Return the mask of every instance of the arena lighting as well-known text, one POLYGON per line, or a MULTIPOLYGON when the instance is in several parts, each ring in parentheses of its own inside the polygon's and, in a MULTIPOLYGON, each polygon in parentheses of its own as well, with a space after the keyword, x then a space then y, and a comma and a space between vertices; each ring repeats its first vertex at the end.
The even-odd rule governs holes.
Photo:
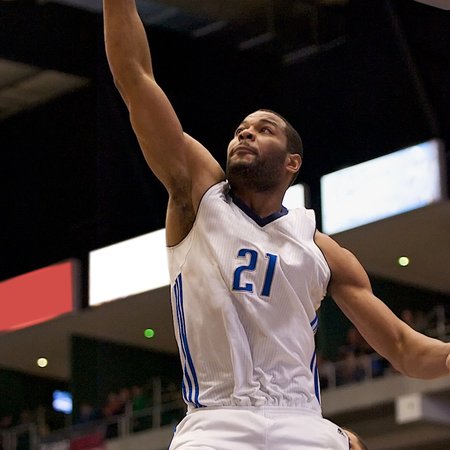
POLYGON ((37 359, 36 363, 38 367, 43 368, 47 367, 48 363, 48 362, 47 358, 43 357, 41 357, 37 359))
POLYGON ((7 280, 0 283, 0 305, 1 309, 0 320, 0 331, 10 331, 43 322, 65 313, 71 312, 79 307, 79 267, 76 260, 71 260, 42 268, 7 280))
POLYGON ((90 306, 144 292, 168 285, 170 281, 167 266, 167 258, 165 240, 165 228, 103 248, 90 252, 89 259, 89 302, 90 306))
POLYGON ((402 256, 398 258, 398 264, 403 267, 407 267, 410 263, 410 259, 406 256, 402 256))
POLYGON ((443 154, 442 145, 439 140, 432 140, 353 166, 326 175, 321 178, 322 225, 324 233, 331 234, 340 232, 428 205, 443 199, 445 190, 443 154))
POLYGON ((147 328, 149 329, 144 330, 144 336, 149 339, 154 337, 155 333, 155 331, 151 328, 147 328))

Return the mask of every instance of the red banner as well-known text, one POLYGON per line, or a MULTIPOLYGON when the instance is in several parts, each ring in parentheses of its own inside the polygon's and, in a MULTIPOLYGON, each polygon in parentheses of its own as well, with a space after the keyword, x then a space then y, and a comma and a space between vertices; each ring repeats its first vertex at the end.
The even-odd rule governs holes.
POLYGON ((98 433, 87 435, 76 438, 72 438, 70 444, 70 450, 106 450, 106 446, 104 440, 104 435, 98 433))

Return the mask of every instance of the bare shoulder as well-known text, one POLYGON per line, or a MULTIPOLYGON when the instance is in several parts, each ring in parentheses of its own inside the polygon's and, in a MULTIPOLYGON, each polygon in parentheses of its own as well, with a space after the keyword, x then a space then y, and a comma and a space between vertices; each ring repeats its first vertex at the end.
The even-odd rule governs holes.
POLYGON ((190 231, 194 223, 201 200, 208 189, 212 186, 225 179, 225 175, 223 170, 207 149, 199 142, 184 132, 186 149, 185 147, 184 160, 183 168, 177 174, 176 179, 166 186, 169 194, 169 200, 166 219, 166 230, 167 242, 169 246, 175 245, 182 241, 190 231))
POLYGON ((367 275, 363 267, 353 253, 347 249, 341 246, 333 239, 329 236, 316 230, 315 239, 316 243, 323 253, 329 265, 332 275, 330 286, 331 296, 333 292, 344 285, 356 287, 368 287, 370 283, 367 275))
POLYGON ((186 158, 186 163, 189 169, 191 184, 190 194, 195 212, 196 212, 201 199, 207 190, 213 185, 225 179, 225 173, 217 161, 207 149, 198 141, 186 133, 184 133, 185 138, 189 147, 186 158))
POLYGON ((329 236, 316 230, 315 237, 315 241, 316 243, 323 253, 331 269, 338 270, 338 271, 344 267, 354 259, 356 259, 352 253, 346 249, 342 247, 333 239, 329 236))
POLYGON ((187 195, 194 194, 194 204, 196 199, 195 192, 203 190, 208 184, 212 184, 223 176, 220 166, 209 151, 198 141, 185 132, 167 96, 152 77, 146 74, 136 77, 133 83, 128 83, 127 95, 122 94, 129 110, 131 124, 147 163, 154 174, 163 184, 170 194, 180 198, 180 190, 187 188, 187 195))

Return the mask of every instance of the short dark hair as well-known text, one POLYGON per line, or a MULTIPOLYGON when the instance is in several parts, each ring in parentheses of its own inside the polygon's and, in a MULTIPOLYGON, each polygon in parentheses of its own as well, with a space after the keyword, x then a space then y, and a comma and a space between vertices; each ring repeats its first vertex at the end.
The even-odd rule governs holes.
POLYGON ((281 114, 269 109, 258 109, 261 111, 271 113, 275 115, 280 118, 284 122, 286 126, 287 148, 287 152, 294 154, 299 154, 303 159, 303 143, 301 138, 299 134, 295 128, 290 124, 288 120, 284 118, 281 114))
MULTIPOLYGON (((299 134, 295 128, 290 124, 288 120, 284 118, 281 114, 269 109, 259 109, 259 111, 267 112, 275 115, 281 119, 285 123, 286 127, 285 133, 287 138, 287 149, 288 153, 295 154, 299 154, 303 160, 303 143, 301 138, 299 134)), ((299 175, 299 171, 297 171, 292 178, 289 186, 292 186, 296 181, 299 175)))

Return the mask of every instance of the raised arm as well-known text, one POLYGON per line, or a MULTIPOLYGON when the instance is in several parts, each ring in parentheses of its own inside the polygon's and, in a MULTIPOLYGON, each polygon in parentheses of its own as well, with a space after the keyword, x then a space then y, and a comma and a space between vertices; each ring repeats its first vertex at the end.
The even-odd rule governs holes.
POLYGON ((339 307, 360 332, 375 351, 384 357, 400 372, 408 376, 425 379, 438 377, 450 374, 450 344, 426 336, 414 330, 401 320, 379 299, 372 292, 371 286, 366 272, 353 254, 340 246, 328 236, 316 231, 316 242, 324 254, 329 264, 332 274, 329 290, 330 294, 339 307))
POLYGON ((174 236, 168 240, 175 244, 186 234, 192 221, 201 198, 206 190, 224 177, 222 169, 208 151, 198 142, 185 133, 167 97, 155 80, 146 32, 136 8, 135 0, 104 0, 104 31, 107 57, 114 81, 129 111, 131 123, 147 162, 153 172, 164 185, 169 193, 168 225, 174 229, 174 236))

